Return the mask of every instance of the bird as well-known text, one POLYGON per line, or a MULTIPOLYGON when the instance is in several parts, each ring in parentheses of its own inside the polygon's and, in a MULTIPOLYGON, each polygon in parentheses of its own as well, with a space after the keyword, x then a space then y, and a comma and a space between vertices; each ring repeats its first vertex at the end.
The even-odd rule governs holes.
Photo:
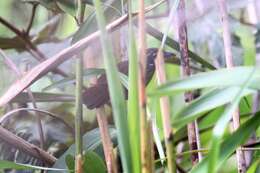
MULTIPOLYGON (((83 92, 83 102, 87 107, 87 108, 91 110, 92 109, 98 108, 110 103, 110 99, 109 95, 107 79, 105 74, 103 74, 98 77, 96 84, 90 87, 86 88, 83 92)), ((147 60, 146 65, 145 82, 146 86, 150 81, 151 80, 155 70, 155 60, 157 56, 158 48, 148 48, 146 51, 147 60)), ((166 62, 170 62, 178 64, 180 63, 179 60, 174 53, 163 51, 163 55, 166 62)), ((126 61, 122 61, 117 64, 118 70, 120 72, 126 75, 128 75, 128 60, 124 60, 126 61)), ((127 90, 125 87, 125 99, 127 99, 127 90)))

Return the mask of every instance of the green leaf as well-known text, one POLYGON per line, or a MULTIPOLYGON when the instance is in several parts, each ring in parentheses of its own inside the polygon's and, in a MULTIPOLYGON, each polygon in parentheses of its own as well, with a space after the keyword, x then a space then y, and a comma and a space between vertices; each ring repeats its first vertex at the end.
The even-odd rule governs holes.
POLYGON ((84 162, 83 167, 84 173, 95 173, 93 172, 100 173, 106 173, 107 171, 106 172, 106 167, 102 159, 95 153, 91 151, 88 151, 88 152, 84 154, 84 162))
MULTIPOLYGON (((100 155, 101 156, 103 156, 103 150, 102 143, 100 135, 100 132, 98 128, 96 128, 86 133, 83 137, 83 150, 86 151, 94 151, 100 155)), ((66 156, 69 155, 74 155, 75 153, 75 144, 72 144, 69 149, 57 160, 53 166, 53 168, 60 168, 65 169, 66 167, 66 156)), ((113 128, 109 128, 109 133, 112 140, 114 143, 116 140, 116 130, 113 128)), ((54 171, 50 171, 47 173, 55 173, 54 171)))
POLYGON ((260 171, 260 166, 259 168, 260 162, 260 158, 259 158, 253 162, 249 168, 248 167, 247 173, 256 173, 260 171))
POLYGON ((94 2, 96 13, 97 20, 100 31, 100 38, 104 60, 104 65, 106 70, 106 74, 107 78, 109 91, 113 112, 113 116, 117 130, 118 134, 118 142, 121 159, 124 172, 131 173, 131 167, 132 163, 131 157, 130 142, 128 137, 129 133, 129 129, 128 125, 127 114, 126 106, 124 98, 123 89, 121 85, 118 71, 115 59, 113 55, 111 44, 109 40, 108 34, 105 28, 105 23, 104 12, 101 8, 101 4, 100 0, 94 0, 94 2))
MULTIPOLYGON (((72 41, 72 43, 74 43, 85 37, 94 32, 98 30, 98 27, 95 12, 88 16, 88 17, 84 22, 79 29, 74 35, 72 41)), ((122 4, 121 6, 121 1, 117 0, 108 1, 104 0, 102 0, 102 6, 104 10, 104 15, 106 19, 106 22, 111 22, 116 19, 116 18, 121 16, 121 10, 122 4)))
MULTIPOLYGON (((83 157, 83 172, 86 173, 95 173, 93 172, 100 173, 105 173, 107 172, 106 167, 104 163, 104 162, 101 157, 94 152, 93 151, 89 151, 85 153, 83 157)), ((71 155, 67 155, 66 158, 66 163, 68 168, 74 172, 75 168, 74 169, 75 164, 74 157, 71 155)))
POLYGON ((133 30, 132 16, 131 11, 132 13, 132 3, 130 0, 128 4, 129 16, 129 45, 128 54, 129 62, 128 66, 129 70, 129 82, 128 99, 129 97, 128 106, 128 116, 129 134, 129 138, 131 142, 130 148, 131 146, 132 163, 132 167, 133 173, 140 173, 141 169, 141 165, 140 146, 140 118, 139 101, 138 80, 138 59, 136 47, 135 38, 133 30))
POLYGON ((72 16, 76 16, 76 11, 77 9, 75 1, 76 2, 75 0, 57 0, 57 5, 58 5, 60 9, 69 14, 72 16))
MULTIPOLYGON (((221 144, 220 150, 219 154, 220 153, 216 163, 217 163, 217 169, 220 168, 223 163, 233 154, 237 147, 241 145, 247 141, 247 140, 256 129, 257 128, 258 128, 260 121, 260 112, 257 113, 257 114, 248 120, 240 126, 238 130, 237 130, 232 134, 231 135, 226 137, 221 144)), ((206 156, 202 161, 191 170, 191 173, 198 173, 207 172, 207 167, 209 160, 208 156, 206 156)))
POLYGON ((245 90, 251 81, 252 77, 253 76, 255 72, 255 68, 253 68, 251 72, 245 77, 247 77, 246 80, 243 81, 243 85, 242 87, 237 93, 233 99, 233 101, 229 104, 220 118, 217 122, 213 130, 213 136, 211 140, 211 145, 208 157, 207 172, 216 172, 217 169, 220 161, 217 159, 219 159, 221 154, 222 154, 221 149, 226 148, 223 146, 221 146, 221 138, 222 138, 226 127, 230 119, 232 114, 235 110, 236 109, 238 104, 239 104, 240 99, 245 91, 245 90))
MULTIPOLYGON (((198 89, 202 88, 219 87, 239 86, 243 85, 243 83, 247 78, 247 77, 252 71, 254 67, 235 67, 231 69, 223 69, 207 72, 199 73, 186 78, 175 81, 171 81, 158 87, 158 88, 153 91, 149 93, 149 96, 162 96, 175 94, 179 92, 181 92, 198 89)), ((260 69, 258 68, 253 75, 249 87, 253 89, 260 89, 260 69)))
MULTIPOLYGON (((207 93, 196 100, 195 100, 189 104, 189 105, 184 108, 174 117, 172 118, 174 119, 173 124, 174 127, 179 128, 183 127, 183 126, 201 116, 205 113, 213 109, 231 102, 236 95, 240 89, 239 87, 227 87, 229 88, 219 89, 215 89, 207 93)), ((245 96, 254 92, 254 90, 250 90, 248 89, 243 92, 242 96, 245 96)))

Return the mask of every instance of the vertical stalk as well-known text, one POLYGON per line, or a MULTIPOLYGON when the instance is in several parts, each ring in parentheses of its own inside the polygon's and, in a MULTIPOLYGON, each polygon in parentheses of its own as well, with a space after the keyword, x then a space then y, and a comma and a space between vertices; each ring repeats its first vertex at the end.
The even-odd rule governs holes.
MULTIPOLYGON (((187 32, 185 10, 185 2, 184 0, 180 0, 177 12, 178 26, 178 31, 180 50, 181 60, 182 74, 183 76, 187 76, 191 75, 191 71, 189 62, 188 51, 188 43, 187 32)), ((198 150, 197 137, 198 139, 199 134, 195 133, 199 130, 196 130, 196 120, 195 122, 189 123, 187 126, 188 136, 188 140, 190 148, 190 150, 198 150)), ((199 160, 199 156, 198 153, 192 153, 191 156, 192 163, 193 165, 197 164, 199 160)), ((184 98, 185 96, 185 102, 189 102, 193 100, 193 93, 190 91, 185 93, 184 98)))
POLYGON ((76 62, 76 93, 75 110, 76 108, 75 115, 75 143, 76 147, 75 172, 78 173, 82 173, 82 131, 81 132, 82 126, 81 128, 82 122, 82 93, 83 75, 83 61, 82 54, 81 54, 77 57, 76 62))
POLYGON ((112 106, 113 110, 113 116, 115 124, 117 131, 118 143, 123 169, 124 172, 128 173, 132 173, 132 165, 130 145, 128 128, 127 115, 126 107, 124 98, 122 85, 121 85, 117 68, 115 60, 113 56, 111 45, 109 42, 108 35, 107 31, 106 31, 104 14, 102 10, 100 0, 93 0, 96 12, 96 16, 98 25, 100 30, 100 39, 102 47, 102 51, 104 59, 104 63, 106 71, 106 75, 108 83, 108 87, 112 106))
POLYGON ((100 130, 101 137, 103 146, 106 163, 108 171, 108 173, 117 173, 117 166, 113 151, 113 145, 111 139, 109 135, 109 130, 108 125, 107 118, 104 111, 104 107, 102 107, 97 109, 97 117, 98 123, 100 130))
MULTIPOLYGON (((234 67, 232 54, 231 47, 231 38, 228 19, 226 0, 218 0, 221 15, 221 19, 223 24, 223 35, 225 54, 226 64, 227 68, 231 68, 234 67)), ((246 165, 244 153, 241 149, 241 147, 240 147, 236 150, 237 164, 238 168, 238 172, 242 173, 246 172, 246 165)), ((238 109, 232 114, 233 124, 233 129, 234 131, 239 128, 240 124, 240 120, 239 109, 238 109)))
POLYGON ((140 111, 140 115, 141 119, 140 120, 141 124, 140 129, 141 127, 141 153, 142 173, 151 173, 154 171, 153 166, 153 159, 151 143, 151 136, 147 134, 152 133, 151 129, 151 125, 149 121, 148 120, 146 109, 146 100, 145 83, 146 59, 147 59, 146 54, 146 34, 145 27, 144 0, 139 0, 139 1, 138 27, 139 46, 139 64, 140 62, 139 71, 139 89, 140 111))
MULTIPOLYGON (((170 105, 169 98, 167 97, 162 97, 161 99, 160 97, 160 102, 162 114, 163 124, 163 129, 165 142, 167 159, 168 172, 170 173, 174 173, 176 172, 176 168, 175 161, 176 160, 175 155, 173 141, 173 136, 171 127, 170 112, 170 105)), ((156 60, 156 72, 159 85, 160 85, 166 82, 165 67, 163 55, 161 47, 158 51, 157 57, 156 60)))
POLYGON ((140 117, 139 100, 138 96, 139 96, 138 86, 138 80, 139 82, 138 73, 138 68, 139 70, 137 53, 135 39, 135 35, 133 31, 132 9, 132 0, 128 0, 128 5, 129 27, 129 31, 128 35, 129 39, 129 46, 128 51, 129 65, 128 70, 129 68, 129 82, 128 99, 129 97, 128 106, 128 116, 129 132, 129 136, 131 143, 130 147, 131 147, 133 173, 140 173, 141 171, 140 142, 140 117))
MULTIPOLYGON (((77 173, 81 173, 83 172, 82 168, 83 164, 82 155, 82 126, 81 128, 82 122, 82 99, 83 79, 83 55, 84 54, 80 53, 77 58, 76 61, 76 91, 75 96, 76 94, 75 107, 75 142, 76 148, 75 167, 75 172, 77 173)), ((78 7, 77 14, 77 19, 79 26, 83 23, 84 19, 84 15, 85 7, 82 1, 83 0, 78 0, 77 3, 78 7)))

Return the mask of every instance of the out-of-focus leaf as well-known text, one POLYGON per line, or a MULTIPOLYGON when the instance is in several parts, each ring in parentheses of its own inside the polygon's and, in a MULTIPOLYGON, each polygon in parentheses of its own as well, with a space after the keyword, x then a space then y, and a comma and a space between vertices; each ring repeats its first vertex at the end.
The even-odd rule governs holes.
MULTIPOLYGON (((260 120, 260 113, 257 113, 256 115, 241 125, 238 130, 237 130, 232 134, 224 139, 221 145, 218 159, 216 163, 217 163, 217 168, 219 168, 227 159, 229 157, 233 154, 237 147, 245 142, 250 136, 255 129, 259 126, 260 120)), ((198 173, 207 172, 207 167, 209 160, 208 156, 207 158, 206 156, 202 161, 191 170, 191 173, 198 173)))
POLYGON ((38 2, 43 6, 48 9, 57 13, 62 13, 63 11, 58 7, 57 2, 56 0, 36 0, 36 2, 38 2))
MULTIPOLYGON (((95 172, 100 173, 105 173, 106 171, 106 167, 103 161, 100 157, 100 156, 96 154, 96 153, 92 151, 89 151, 85 153, 83 157, 83 169, 84 173, 91 173, 95 172)), ((75 161, 73 156, 69 154, 69 155, 66 156, 66 164, 69 170, 75 171, 75 161)))
POLYGON ((57 0, 57 4, 60 8, 61 9, 65 12, 71 15, 72 16, 76 16, 76 12, 77 8, 76 1, 74 0, 57 0))
POLYGON ((25 48, 24 44, 20 39, 20 38, 16 36, 12 38, 8 38, 0 37, 0 48, 3 49, 11 49, 24 50, 25 48))
MULTIPOLYGON (((74 35, 72 41, 72 43, 74 43, 87 36, 91 33, 92 33, 99 29, 98 28, 96 18, 95 12, 87 18, 79 29, 74 35)), ((103 0, 103 5, 102 3, 104 10, 104 15, 106 18, 106 22, 108 23, 119 17, 121 14, 121 9, 122 5, 121 4, 122 0, 115 0, 109 1, 103 0)), ((123 0, 124 3, 127 1, 123 0)))
POLYGON ((260 166, 259 168, 260 162, 260 158, 259 158, 253 162, 249 168, 248 167, 247 173, 258 173, 260 170, 260 166))
MULTIPOLYGON (((32 93, 36 102, 73 102, 74 100, 74 96, 72 95, 62 94, 48 93, 34 92, 32 93)), ((22 92, 14 98, 11 102, 26 103, 31 102, 31 100, 26 92, 22 92)))
MULTIPOLYGON (((86 133, 83 137, 83 150, 88 151, 94 151, 99 155, 103 157, 103 151, 101 138, 99 129, 97 128, 98 129, 94 129, 86 133)), ((59 168, 64 169, 66 168, 66 164, 65 159, 66 161, 66 156, 70 154, 70 155, 74 155, 75 153, 75 144, 73 144, 56 162, 53 166, 53 168, 59 168)), ((112 141, 116 142, 116 130, 113 128, 109 128, 110 138, 111 136, 112 141)), ((50 171, 47 173, 55 173, 54 171, 50 171)))
POLYGON ((75 165, 75 161, 73 156, 69 154, 65 157, 65 161, 68 169, 70 170, 74 170, 75 165))
POLYGON ((93 172, 102 173, 106 173, 107 171, 106 172, 106 167, 102 159, 97 154, 92 151, 89 151, 84 154, 84 160, 83 167, 84 173, 95 173, 93 172))
POLYGON ((38 44, 46 42, 62 42, 58 40, 60 39, 55 38, 54 35, 59 23, 60 19, 61 19, 61 15, 56 15, 51 19, 42 25, 42 26, 35 34, 35 35, 32 40, 34 44, 38 44))

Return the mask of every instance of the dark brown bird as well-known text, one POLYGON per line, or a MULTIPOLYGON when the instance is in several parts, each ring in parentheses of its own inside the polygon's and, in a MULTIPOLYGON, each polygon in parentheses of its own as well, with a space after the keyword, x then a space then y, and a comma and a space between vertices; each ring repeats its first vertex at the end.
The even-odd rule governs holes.
MULTIPOLYGON (((95 85, 88 88, 84 91, 83 96, 83 101, 89 110, 90 109, 98 108, 106 104, 109 104, 110 102, 108 87, 106 76, 107 75, 103 74, 97 79, 97 83, 95 85)), ((156 48, 149 48, 146 53, 147 57, 146 76, 146 85, 149 83, 154 73, 155 69, 155 61, 154 61, 157 55, 158 49, 156 48)), ((123 62, 119 62, 117 66, 119 71, 124 74, 128 76, 128 61, 121 61, 123 62)), ((176 56, 172 53, 164 51, 163 53, 165 61, 166 59, 170 61, 176 56)), ((177 63, 179 63, 178 59, 176 59, 172 61, 175 61, 177 63)), ((125 95, 127 100, 127 89, 125 95)))

